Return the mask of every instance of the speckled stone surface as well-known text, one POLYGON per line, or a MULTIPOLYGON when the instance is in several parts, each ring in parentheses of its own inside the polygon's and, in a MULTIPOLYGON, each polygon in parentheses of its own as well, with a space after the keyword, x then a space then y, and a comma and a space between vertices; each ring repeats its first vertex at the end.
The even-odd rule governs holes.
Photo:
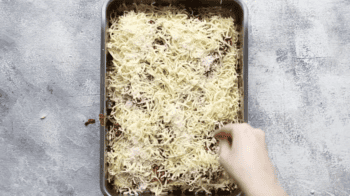
MULTIPOLYGON (((102 195, 99 186, 99 126, 98 121, 100 89, 100 40, 101 10, 104 0, 0 0, 0 196, 87 195, 102 195), (90 118, 95 119, 97 123, 85 127, 84 123, 90 118)), ((350 0, 344 0, 250 0, 246 2, 249 12, 249 124, 265 131, 269 154, 276 168, 280 182, 289 195, 350 196, 350 23, 350 0)))

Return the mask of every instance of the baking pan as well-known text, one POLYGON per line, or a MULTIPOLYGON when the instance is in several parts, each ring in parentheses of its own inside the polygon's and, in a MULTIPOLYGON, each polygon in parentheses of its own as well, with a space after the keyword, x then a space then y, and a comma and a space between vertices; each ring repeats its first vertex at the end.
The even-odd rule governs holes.
MULTIPOLYGON (((108 71, 107 63, 111 58, 106 49, 107 35, 107 30, 109 26, 109 22, 108 20, 110 13, 124 3, 128 6, 134 3, 138 4, 142 3, 147 4, 154 4, 154 6, 160 5, 165 6, 170 5, 175 6, 181 4, 187 7, 195 8, 202 7, 221 7, 230 10, 230 14, 235 20, 235 24, 238 24, 238 31, 240 31, 239 39, 241 43, 241 48, 243 48, 243 57, 239 62, 237 73, 242 73, 243 79, 243 83, 239 83, 238 85, 243 87, 244 92, 243 103, 243 114, 239 114, 242 116, 244 122, 248 123, 248 11, 246 6, 242 0, 222 0, 221 2, 217 0, 172 0, 168 1, 162 0, 151 1, 143 0, 136 0, 132 1, 122 0, 107 0, 104 4, 102 8, 101 42, 101 64, 100 77, 101 81, 100 112, 100 187, 103 195, 110 196, 122 195, 123 194, 118 194, 112 189, 112 185, 109 184, 106 179, 107 167, 105 159, 106 153, 106 135, 108 128, 111 124, 108 120, 108 116, 111 111, 108 100, 108 96, 106 90, 106 71, 108 71)), ((238 190, 230 194, 222 192, 213 193, 212 195, 245 195, 238 190)), ((194 193, 185 193, 181 194, 181 191, 174 191, 168 195, 194 195, 194 193)), ((141 193, 145 196, 154 195, 150 193, 141 193)), ((124 14, 118 10, 118 13, 124 14)))

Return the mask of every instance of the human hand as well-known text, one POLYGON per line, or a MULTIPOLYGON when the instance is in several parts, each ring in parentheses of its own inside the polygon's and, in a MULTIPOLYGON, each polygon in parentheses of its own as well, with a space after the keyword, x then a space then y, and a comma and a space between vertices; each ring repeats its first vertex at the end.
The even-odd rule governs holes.
POLYGON ((249 196, 287 196, 286 192, 281 187, 278 182, 273 166, 268 156, 265 140, 265 134, 261 129, 256 129, 245 123, 241 124, 229 124, 214 132, 214 136, 219 139, 219 161, 228 173, 238 185, 243 192, 249 196))

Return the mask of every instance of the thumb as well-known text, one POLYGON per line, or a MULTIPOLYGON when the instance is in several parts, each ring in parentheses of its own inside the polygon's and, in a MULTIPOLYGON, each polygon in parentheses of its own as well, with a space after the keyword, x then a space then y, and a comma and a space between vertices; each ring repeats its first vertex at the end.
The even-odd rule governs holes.
MULTIPOLYGON (((219 146, 219 162, 225 169, 229 173, 230 169, 229 160, 232 155, 231 148, 228 141, 225 139, 221 140, 220 139, 219 146)), ((231 177, 233 176, 230 173, 231 177)))
POLYGON ((226 130, 223 130, 219 129, 221 130, 216 130, 214 133, 214 137, 218 140, 219 144, 219 153, 220 157, 228 158, 229 154, 231 150, 232 138, 232 136, 230 132, 226 130))
POLYGON ((230 160, 232 157, 233 156, 231 146, 228 141, 228 139, 221 139, 219 143, 219 162, 224 168, 227 173, 234 181, 235 183, 237 182, 233 179, 233 175, 230 163, 230 160))
POLYGON ((219 142, 219 154, 220 158, 225 159, 229 158, 231 150, 231 147, 227 139, 221 139, 219 142))

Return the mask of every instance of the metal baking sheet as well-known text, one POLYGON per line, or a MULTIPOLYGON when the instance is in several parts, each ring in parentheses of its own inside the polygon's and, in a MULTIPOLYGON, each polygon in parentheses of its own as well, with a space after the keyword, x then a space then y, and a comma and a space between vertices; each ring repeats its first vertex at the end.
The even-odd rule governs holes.
MULTIPOLYGON (((224 0, 220 1, 214 0, 193 0, 189 1, 183 0, 168 0, 170 1, 160 0, 155 1, 139 0, 130 1, 124 0, 107 0, 104 4, 102 8, 101 40, 101 60, 100 75, 101 83, 100 87, 101 92, 100 99, 100 123, 101 121, 100 130, 100 187, 104 196, 111 196, 122 195, 116 193, 106 179, 107 171, 107 167, 105 158, 106 154, 106 138, 107 128, 110 123, 107 118, 110 112, 111 112, 108 106, 108 100, 106 92, 106 85, 105 80, 106 76, 106 72, 108 68, 107 64, 109 59, 106 48, 107 36, 107 30, 109 26, 109 14, 117 8, 124 3, 128 6, 134 3, 138 4, 142 3, 147 4, 155 3, 155 6, 159 5, 166 6, 171 3, 174 6, 181 4, 186 7, 197 8, 202 6, 209 7, 216 7, 217 6, 228 9, 238 25, 238 30, 241 31, 241 35, 239 39, 241 43, 241 49, 243 46, 243 58, 239 63, 240 67, 237 71, 242 73, 243 79, 243 83, 239 83, 239 86, 243 86, 244 91, 243 104, 243 114, 242 114, 244 122, 248 123, 248 11, 246 6, 242 0, 224 0)), ((180 192, 172 191, 174 192, 167 195, 188 195, 180 192)), ((243 195, 238 190, 230 194, 231 196, 236 195, 243 195)), ((141 193, 145 196, 154 195, 150 193, 141 193)), ((224 195, 222 194, 213 192, 213 195, 224 195)), ((193 195, 193 192, 188 194, 193 195)))

